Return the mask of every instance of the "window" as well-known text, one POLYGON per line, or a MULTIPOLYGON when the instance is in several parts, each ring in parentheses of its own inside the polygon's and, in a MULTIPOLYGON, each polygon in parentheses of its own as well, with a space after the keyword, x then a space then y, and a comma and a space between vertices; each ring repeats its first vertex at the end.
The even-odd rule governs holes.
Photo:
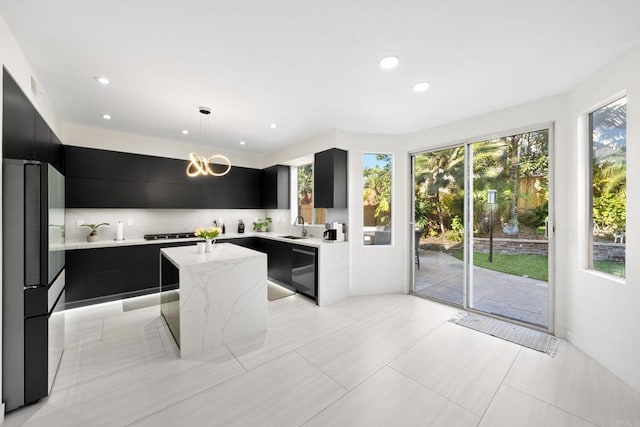
POLYGON ((625 96, 589 114, 590 153, 591 167, 590 179, 591 197, 590 201, 591 223, 590 269, 625 278, 626 238, 626 102, 625 96))
POLYGON ((363 163, 363 172, 364 184, 363 188, 364 242, 365 245, 391 245, 392 239, 392 220, 392 154, 364 154, 363 163))
POLYGON ((297 167, 297 192, 297 212, 296 217, 303 216, 305 224, 321 224, 326 222, 326 209, 313 209, 313 165, 310 164, 297 167))

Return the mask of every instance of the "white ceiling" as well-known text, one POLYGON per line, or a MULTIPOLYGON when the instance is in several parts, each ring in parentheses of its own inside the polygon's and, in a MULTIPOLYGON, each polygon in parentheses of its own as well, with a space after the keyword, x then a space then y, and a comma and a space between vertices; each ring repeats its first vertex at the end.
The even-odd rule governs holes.
POLYGON ((221 148, 266 153, 334 128, 361 133, 403 134, 565 91, 640 40, 640 2, 636 0, 451 0, 318 0, 235 0, 231 1, 125 0, 1 0, 0 10, 34 69, 62 121, 170 139, 200 142, 198 105, 208 105, 214 110, 207 143, 221 148), (382 71, 377 62, 388 53, 401 57, 397 70, 382 71), (433 83, 427 93, 413 93, 412 83, 426 79, 433 83), (98 74, 109 77, 113 84, 104 88, 93 80, 98 74), (107 112, 114 117, 108 123, 100 117, 107 112), (187 127, 191 133, 186 138, 180 132, 187 127), (279 126, 275 131, 268 126, 273 122, 279 126))

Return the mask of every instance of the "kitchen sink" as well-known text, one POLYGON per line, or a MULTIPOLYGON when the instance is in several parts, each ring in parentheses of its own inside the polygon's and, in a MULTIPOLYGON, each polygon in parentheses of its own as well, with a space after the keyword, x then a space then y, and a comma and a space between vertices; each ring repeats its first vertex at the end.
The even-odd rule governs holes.
POLYGON ((292 239, 295 240, 304 239, 307 237, 303 237, 294 235, 286 235, 284 236, 279 236, 282 238, 292 239))

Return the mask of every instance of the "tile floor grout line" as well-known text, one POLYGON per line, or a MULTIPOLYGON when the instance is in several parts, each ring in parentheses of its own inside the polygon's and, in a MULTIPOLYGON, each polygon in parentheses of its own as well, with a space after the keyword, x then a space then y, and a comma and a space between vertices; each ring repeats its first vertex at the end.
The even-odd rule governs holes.
POLYGON ((189 399, 196 397, 196 396, 209 391, 230 381, 248 373, 248 371, 244 371, 234 375, 218 383, 194 393, 187 396, 159 409, 148 414, 142 417, 136 419, 125 425, 129 426, 133 425, 139 422, 156 414, 178 405, 189 399))
POLYGON ((447 323, 448 322, 444 322, 434 327, 428 332, 422 336, 417 339, 416 341, 411 344, 407 346, 407 348, 400 352, 387 363, 388 366, 401 356, 406 353, 413 348, 420 342, 425 339, 432 334, 437 330, 447 323))
POLYGON ((53 388, 51 393, 64 390, 80 385, 84 385, 93 381, 101 379, 123 369, 128 369, 133 367, 139 364, 145 364, 151 361, 165 359, 166 355, 164 356, 160 356, 148 358, 144 360, 139 360, 135 362, 105 372, 93 377, 80 380, 58 388, 53 388))
POLYGON ((464 407, 460 404, 452 400, 451 399, 426 385, 421 383, 420 382, 394 367, 390 365, 388 365, 389 368, 406 378, 412 382, 444 399, 448 402, 452 404, 470 414, 479 418, 478 425, 481 420, 480 416, 472 411, 464 407))
POLYGON ((332 377, 320 367, 315 364, 296 349, 295 348, 292 352, 297 354, 317 369, 328 378, 338 386, 347 392, 350 391, 344 385, 340 384, 337 380, 332 377))
POLYGON ((503 377, 490 400, 481 417, 481 422, 484 418, 484 417, 491 406, 496 396, 500 389, 504 384, 504 382, 516 361, 522 350, 523 346, 519 345, 518 351, 514 357, 509 367, 506 371, 503 377))
MULTIPOLYGON (((246 370, 249 371, 255 369, 265 364, 270 362, 279 357, 282 357, 282 355, 287 354, 293 351, 297 351, 300 348, 313 343, 321 339, 326 337, 331 334, 335 333, 350 326, 351 325, 346 325, 338 328, 338 329, 328 332, 309 341, 305 342, 298 346, 293 348, 286 352, 281 355, 275 356, 267 360, 263 361, 252 368, 246 370)), ((235 354, 232 351, 232 353, 235 358, 235 354)), ((340 314, 345 317, 349 318, 348 317, 340 314)), ((354 320, 352 319, 348 318, 349 320, 354 320)))
POLYGON ((510 384, 504 383, 503 385, 506 387, 521 393, 533 399, 556 409, 567 414, 577 418, 590 424, 597 427, 599 425, 585 418, 582 416, 569 411, 569 410, 565 409, 554 404, 546 401, 545 400, 520 389, 510 384))
POLYGON ((238 357, 233 351, 226 343, 224 346, 235 359, 245 372, 247 372, 249 371, 238 357))
POLYGON ((321 410, 302 424, 303 425, 307 424, 319 415, 344 398, 349 395, 353 392, 365 382, 370 379, 386 367, 389 366, 385 364, 381 367, 359 382, 353 387, 349 389, 341 385, 327 374, 311 362, 309 361, 312 365, 317 367, 324 374, 333 380, 337 384, 346 391, 345 393, 333 402, 326 407, 321 410))
MULTIPOLYGON (((162 338, 157 330, 156 332, 157 334, 164 352, 165 352, 164 356, 160 355, 144 359, 145 360, 139 360, 121 367, 105 372, 93 377, 84 379, 77 382, 71 383, 65 386, 59 388, 55 388, 55 382, 52 392, 57 391, 65 390, 71 387, 79 385, 83 385, 102 378, 109 375, 118 370, 133 367, 136 365, 143 363, 147 363, 152 360, 157 360, 161 359, 166 358, 167 354, 165 350, 164 345, 162 342, 162 338)), ((106 341, 105 340, 101 340, 88 343, 93 344, 106 341)), ((109 341, 121 338, 121 336, 107 339, 109 341)), ((82 350, 77 348, 74 350, 82 350)), ((131 333, 126 335, 132 335, 131 333)), ((64 358, 64 351, 63 356, 64 358)))

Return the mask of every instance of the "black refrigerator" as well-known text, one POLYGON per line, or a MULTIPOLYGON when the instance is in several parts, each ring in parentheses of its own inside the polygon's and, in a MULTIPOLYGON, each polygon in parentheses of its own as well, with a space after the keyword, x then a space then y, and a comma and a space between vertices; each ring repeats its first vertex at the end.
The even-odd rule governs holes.
POLYGON ((65 287, 64 254, 64 177, 50 164, 33 161, 4 159, 3 164, 2 224, 3 238, 2 254, 3 276, 2 375, 3 399, 7 411, 35 402, 49 394, 64 348, 64 295, 65 287))

